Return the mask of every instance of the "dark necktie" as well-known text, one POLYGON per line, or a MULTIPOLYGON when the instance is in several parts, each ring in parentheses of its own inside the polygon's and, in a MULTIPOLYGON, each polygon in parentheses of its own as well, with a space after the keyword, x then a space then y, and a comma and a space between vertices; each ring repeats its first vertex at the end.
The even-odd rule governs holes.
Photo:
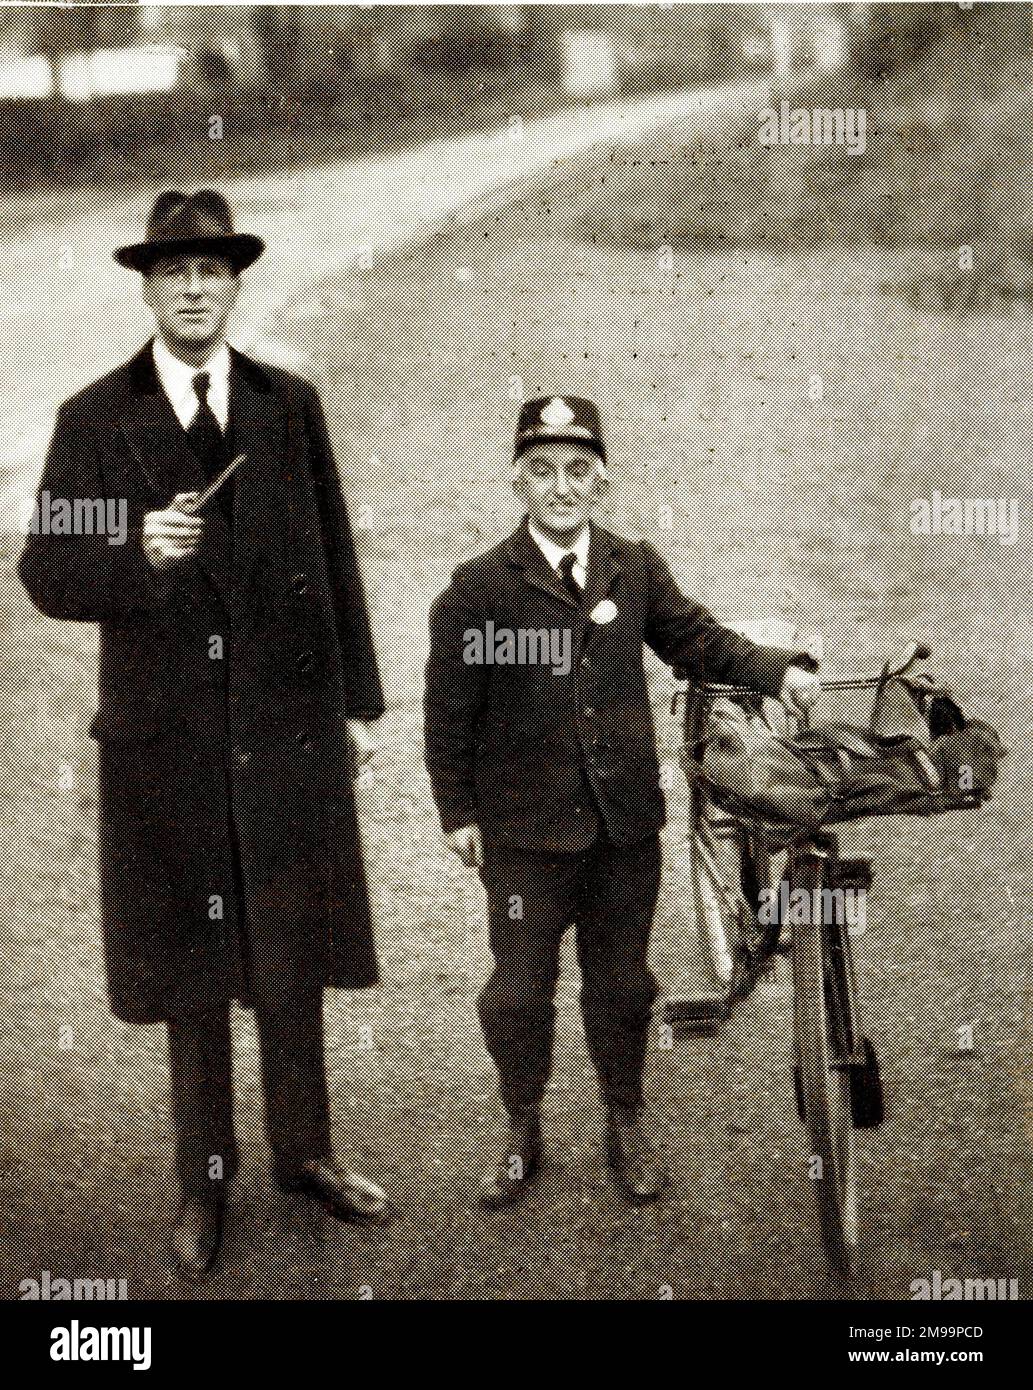
MULTIPOLYGON (((198 409, 186 432, 191 448, 201 463, 206 483, 216 476, 226 461, 226 442, 221 428, 208 401, 208 393, 211 385, 209 372, 199 372, 193 378, 193 387, 198 400, 198 409)), ((234 482, 231 478, 219 491, 215 500, 228 522, 232 525, 234 501, 234 482)))
POLYGON ((189 443, 202 465, 206 480, 211 480, 218 472, 223 461, 224 439, 222 431, 208 401, 208 393, 211 385, 209 373, 201 372, 193 376, 193 387, 198 400, 198 408, 187 430, 189 443))
POLYGON ((568 592, 577 600, 581 600, 583 593, 582 588, 573 574, 574 566, 577 562, 576 553, 570 552, 561 557, 558 567, 558 571, 568 592))

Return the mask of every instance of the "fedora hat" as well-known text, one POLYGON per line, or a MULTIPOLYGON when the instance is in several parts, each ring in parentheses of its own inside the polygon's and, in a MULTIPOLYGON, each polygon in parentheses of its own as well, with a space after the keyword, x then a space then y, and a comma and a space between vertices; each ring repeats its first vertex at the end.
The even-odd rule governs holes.
POLYGON ((234 232, 231 210, 223 194, 207 189, 189 195, 176 191, 163 192, 156 200, 150 216, 145 241, 114 250, 114 259, 125 268, 147 273, 156 260, 166 256, 189 254, 216 254, 227 259, 238 273, 250 266, 263 252, 266 243, 257 235, 234 232))

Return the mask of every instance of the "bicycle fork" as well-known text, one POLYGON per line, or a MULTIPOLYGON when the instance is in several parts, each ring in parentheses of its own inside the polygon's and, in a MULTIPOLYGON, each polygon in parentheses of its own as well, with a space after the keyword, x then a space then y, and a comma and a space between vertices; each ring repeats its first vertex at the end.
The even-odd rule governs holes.
MULTIPOLYGON (((826 968, 824 974, 833 1070, 851 1072, 851 1082, 872 1067, 871 1045, 861 1036, 858 1024, 856 979, 850 938, 849 895, 866 894, 872 882, 872 865, 869 859, 840 859, 835 835, 823 834, 794 849, 789 867, 790 883, 805 886, 812 896, 803 906, 809 917, 805 930, 819 931, 826 968)), ((805 1120, 799 1055, 794 1056, 794 1075, 797 1104, 801 1120, 805 1120)))

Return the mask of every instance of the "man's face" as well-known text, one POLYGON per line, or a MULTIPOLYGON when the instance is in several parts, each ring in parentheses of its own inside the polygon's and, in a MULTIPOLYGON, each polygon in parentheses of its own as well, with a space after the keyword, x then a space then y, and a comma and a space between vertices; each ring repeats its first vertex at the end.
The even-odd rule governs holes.
POLYGON ((218 256, 193 254, 167 257, 157 260, 143 279, 143 298, 154 314, 159 332, 167 345, 173 348, 178 345, 193 352, 222 340, 228 318, 235 304, 239 289, 239 277, 230 261, 218 256))
POLYGON ((606 491, 607 483, 604 463, 595 452, 576 443, 550 442, 531 445, 517 458, 514 490, 527 507, 530 519, 543 533, 562 542, 577 536, 589 518, 596 504, 606 491))

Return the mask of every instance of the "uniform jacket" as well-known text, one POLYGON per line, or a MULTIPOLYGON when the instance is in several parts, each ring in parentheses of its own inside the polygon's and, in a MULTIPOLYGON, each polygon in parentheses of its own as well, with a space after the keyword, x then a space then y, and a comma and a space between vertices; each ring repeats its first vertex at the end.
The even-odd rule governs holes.
POLYGON ((580 604, 570 595, 529 533, 527 522, 496 548, 461 565, 431 611, 425 698, 425 750, 433 790, 445 832, 477 822, 488 844, 528 850, 574 852, 592 843, 598 824, 593 799, 614 844, 633 845, 658 832, 665 818, 653 722, 643 662, 644 646, 696 678, 742 684, 774 696, 798 654, 755 645, 717 623, 707 610, 681 594, 664 560, 648 542, 631 542, 592 524, 586 592, 580 604), (471 632, 488 630, 497 640, 500 631, 569 629, 572 658, 569 674, 548 663, 471 662, 471 632), (592 621, 593 611, 610 621, 592 621))
POLYGON ((378 718, 383 700, 359 569, 320 401, 312 384, 232 352, 229 445, 247 456, 235 479, 232 528, 213 504, 199 554, 158 576, 140 549, 143 516, 200 480, 198 463, 158 381, 150 347, 61 406, 39 490, 50 498, 127 499, 129 539, 120 546, 102 536, 30 534, 19 569, 28 593, 45 615, 100 624, 99 708, 90 730, 100 744, 100 838, 103 923, 112 1006, 127 1021, 150 1022, 247 993, 247 971, 276 970, 285 990, 317 983, 350 987, 374 982, 377 969, 347 751, 345 716, 378 718), (232 836, 238 841, 242 881, 234 881, 232 836))

